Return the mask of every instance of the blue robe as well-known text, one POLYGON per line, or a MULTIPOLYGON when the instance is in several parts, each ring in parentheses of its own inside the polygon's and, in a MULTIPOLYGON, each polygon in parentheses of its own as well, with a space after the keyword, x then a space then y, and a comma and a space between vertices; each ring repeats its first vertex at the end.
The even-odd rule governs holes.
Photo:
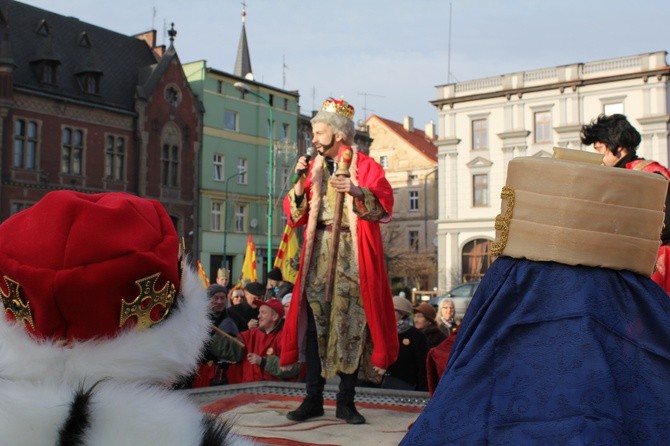
POLYGON ((445 372, 432 398, 402 441, 403 446, 503 444, 507 445, 548 444, 575 445, 580 444, 653 445, 670 443, 670 297, 649 278, 631 272, 500 257, 492 265, 475 294, 463 322, 445 372))

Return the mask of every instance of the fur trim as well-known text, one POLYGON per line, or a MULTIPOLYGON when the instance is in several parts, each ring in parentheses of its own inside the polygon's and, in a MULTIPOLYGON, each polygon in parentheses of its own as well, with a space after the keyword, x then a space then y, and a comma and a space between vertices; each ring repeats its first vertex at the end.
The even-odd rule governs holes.
MULTIPOLYGON (((202 414, 185 393, 166 390, 158 387, 105 381, 90 389, 83 390, 88 396, 87 407, 89 423, 83 428, 77 444, 89 446, 121 446, 144 445, 179 446, 201 446, 206 438, 209 445, 226 446, 252 446, 252 441, 231 434, 222 420, 213 421, 210 416, 202 414)), ((0 381, 0 399, 9 410, 3 411, 0 420, 0 431, 2 435, 2 444, 40 446, 52 446, 57 443, 59 430, 68 423, 78 391, 68 386, 0 381)))
POLYGON ((69 382, 73 387, 85 382, 90 384, 107 378, 144 383, 172 383, 181 376, 190 374, 196 365, 203 345, 209 335, 209 301, 195 271, 188 267, 184 269, 178 306, 172 309, 170 316, 160 323, 144 331, 127 331, 112 339, 94 340, 78 343, 73 346, 62 346, 50 341, 37 341, 28 334, 21 325, 10 322, 5 317, 0 317, 0 377, 13 380, 69 382))

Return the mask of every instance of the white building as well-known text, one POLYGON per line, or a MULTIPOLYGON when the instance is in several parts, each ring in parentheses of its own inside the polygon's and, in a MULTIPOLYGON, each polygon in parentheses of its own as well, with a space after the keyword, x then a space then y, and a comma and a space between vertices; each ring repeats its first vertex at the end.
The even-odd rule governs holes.
POLYGON ((494 220, 500 209, 500 192, 505 180, 507 161, 518 156, 551 156, 553 145, 580 149, 580 127, 601 114, 624 113, 643 136, 637 154, 667 166, 669 161, 668 124, 670 119, 668 105, 670 68, 666 61, 667 52, 661 51, 619 58, 546 68, 437 86, 438 98, 432 102, 438 109, 438 140, 439 202, 437 231, 438 241, 438 288, 447 290, 463 281, 476 280, 486 272, 490 263, 490 244, 495 238, 494 220))

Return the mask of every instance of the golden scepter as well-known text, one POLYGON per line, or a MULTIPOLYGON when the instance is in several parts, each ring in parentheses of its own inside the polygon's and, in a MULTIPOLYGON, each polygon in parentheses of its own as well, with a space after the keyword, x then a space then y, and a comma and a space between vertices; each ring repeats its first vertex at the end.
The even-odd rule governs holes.
MULTIPOLYGON (((336 270, 338 252, 344 200, 345 192, 337 192, 336 201, 333 215, 332 232, 332 242, 326 279, 325 299, 328 302, 332 300, 336 270)), ((346 146, 341 150, 340 160, 334 176, 350 177, 349 168, 352 160, 353 152, 350 147, 346 146)))

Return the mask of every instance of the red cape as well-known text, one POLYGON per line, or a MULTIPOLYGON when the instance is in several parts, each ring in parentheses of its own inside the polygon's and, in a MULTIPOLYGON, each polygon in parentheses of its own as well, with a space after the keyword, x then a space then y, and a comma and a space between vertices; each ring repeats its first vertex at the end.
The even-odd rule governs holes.
MULTIPOLYGON (((371 222, 356 218, 359 273, 360 277, 360 290, 367 321, 373 343, 372 364, 386 370, 398 357, 398 341, 394 308, 384 260, 383 246, 379 222, 371 222)), ((299 271, 292 295, 300 297, 292 299, 283 331, 283 341, 280 364, 287 365, 297 362, 300 357, 300 344, 299 339, 306 329, 306 300, 300 287, 303 272, 305 253, 309 240, 305 240, 302 247, 299 271)), ((352 164, 352 180, 357 180, 359 186, 369 189, 379 201, 388 214, 387 223, 391 218, 394 198, 392 188, 386 179, 384 169, 371 158, 360 152, 356 152, 352 164)), ((307 224, 309 212, 295 223, 290 220, 290 201, 288 195, 284 200, 284 210, 289 217, 288 224, 293 227, 307 224)), ((311 198, 311 189, 313 169, 311 168, 305 183, 308 203, 311 198)))

